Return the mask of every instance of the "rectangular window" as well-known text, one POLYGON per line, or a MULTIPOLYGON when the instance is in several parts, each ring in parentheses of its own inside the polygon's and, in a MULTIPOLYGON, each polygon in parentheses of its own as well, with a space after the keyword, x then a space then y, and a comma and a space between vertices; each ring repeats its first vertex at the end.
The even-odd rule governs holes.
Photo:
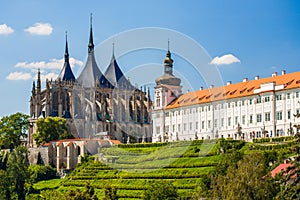
POLYGON ((215 128, 218 127, 218 120, 216 118, 214 121, 214 126, 215 128))
POLYGON ((280 94, 276 95, 276 100, 282 100, 282 96, 283 95, 280 94))
POLYGON ((280 111, 276 113, 277 116, 277 120, 282 120, 282 111, 280 111))
POLYGON ((235 102, 235 107, 239 106, 238 105, 238 102, 236 100, 235 102))
POLYGON ((244 106, 245 102, 244 104, 244 100, 242 100, 242 106, 244 106))
POLYGON ((202 121, 202 129, 206 128, 205 127, 205 121, 202 121))
POLYGON ((197 126, 199 126, 199 122, 196 122, 196 127, 195 128, 197 131, 199 127, 197 126))
POLYGON ((235 125, 238 125, 238 117, 236 115, 235 120, 235 125))
POLYGON ((225 108, 224 107, 224 104, 221 104, 221 109, 225 108))
POLYGON ((257 120, 257 122, 262 122, 262 115, 261 114, 257 114, 256 118, 257 120))
POLYGON ((157 126, 156 129, 156 133, 159 134, 160 132, 160 126, 157 126))
POLYGON ((186 131, 186 123, 184 123, 183 126, 183 131, 186 131))
POLYGON ((190 122, 190 130, 192 130, 192 122, 190 122))
POLYGON ((224 118, 221 118, 221 127, 224 127, 224 118))
POLYGON ((169 117, 169 112, 166 112, 166 117, 169 117))
POLYGON ((228 108, 230 108, 230 101, 228 104, 228 108))
POLYGON ((228 117, 228 126, 231 126, 231 117, 228 117))
POLYGON ((169 132, 169 126, 165 126, 165 131, 168 132, 169 132))
POLYGON ((249 105, 252 105, 252 99, 249 99, 249 105))
POLYGON ((175 132, 175 125, 172 126, 172 131, 175 132))
POLYGON ((289 109, 287 112, 287 119, 291 119, 291 111, 289 109))
POLYGON ((247 116, 243 115, 242 118, 242 123, 244 126, 245 122, 245 117, 247 116))
POLYGON ((181 126, 182 125, 178 124, 178 132, 182 131, 181 130, 181 126))
POLYGON ((270 97, 268 96, 265 97, 265 102, 269 102, 270 101, 270 97))
POLYGON ((261 97, 259 97, 255 100, 257 100, 257 103, 261 103, 261 97))
POLYGON ((297 90, 296 94, 296 98, 299 98, 299 92, 297 90))
POLYGON ((270 121, 270 113, 265 113, 265 121, 270 121))
POLYGON ((287 99, 290 99, 290 93, 287 93, 287 99))
POLYGON ((208 128, 211 128, 211 120, 208 120, 208 128))
POLYGON ((249 123, 252 124, 253 122, 253 115, 250 115, 249 118, 249 123))

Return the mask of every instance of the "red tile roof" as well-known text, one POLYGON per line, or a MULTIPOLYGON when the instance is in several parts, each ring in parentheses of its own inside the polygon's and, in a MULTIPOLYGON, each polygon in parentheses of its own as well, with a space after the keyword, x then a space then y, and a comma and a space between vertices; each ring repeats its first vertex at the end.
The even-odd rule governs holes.
POLYGON ((275 168, 275 169, 271 171, 271 175, 273 178, 278 174, 282 172, 285 172, 289 166, 293 166, 292 165, 291 163, 285 163, 281 164, 275 168))
POLYGON ((254 95, 254 90, 260 88, 261 84, 274 82, 276 86, 283 85, 283 90, 295 88, 300 88, 300 72, 291 73, 282 75, 278 75, 271 77, 263 78, 256 80, 251 80, 234 84, 231 84, 203 90, 199 90, 194 92, 190 92, 182 95, 172 102, 165 108, 169 109, 176 108, 183 106, 188 106, 198 104, 206 103, 214 101, 244 97, 254 95))

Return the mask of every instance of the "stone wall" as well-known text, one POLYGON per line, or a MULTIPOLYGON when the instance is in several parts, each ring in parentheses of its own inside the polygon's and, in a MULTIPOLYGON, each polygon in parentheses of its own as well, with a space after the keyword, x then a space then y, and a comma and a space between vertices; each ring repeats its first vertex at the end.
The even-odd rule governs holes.
POLYGON ((38 148, 31 148, 27 149, 29 150, 29 161, 31 165, 37 164, 39 155, 40 153, 40 158, 42 162, 44 165, 48 165, 50 164, 49 162, 49 158, 48 147, 40 147, 38 148))

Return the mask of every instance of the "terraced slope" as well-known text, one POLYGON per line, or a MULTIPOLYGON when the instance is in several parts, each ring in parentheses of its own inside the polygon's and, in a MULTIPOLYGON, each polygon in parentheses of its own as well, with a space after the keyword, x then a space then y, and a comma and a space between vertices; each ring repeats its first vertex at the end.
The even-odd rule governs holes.
POLYGON ((103 189, 106 183, 117 188, 117 194, 120 199, 138 199, 142 197, 143 192, 149 185, 152 181, 170 181, 176 188, 181 197, 187 197, 191 196, 195 189, 200 184, 202 176, 214 170, 214 167, 222 157, 217 154, 215 141, 206 142, 200 141, 195 141, 191 142, 181 142, 169 144, 165 143, 156 144, 134 145, 121 145, 106 149, 101 149, 101 153, 97 157, 98 161, 92 161, 77 168, 65 179, 62 182, 59 190, 68 190, 68 188, 83 187, 88 180, 94 186, 99 197, 104 197, 104 193, 103 189))

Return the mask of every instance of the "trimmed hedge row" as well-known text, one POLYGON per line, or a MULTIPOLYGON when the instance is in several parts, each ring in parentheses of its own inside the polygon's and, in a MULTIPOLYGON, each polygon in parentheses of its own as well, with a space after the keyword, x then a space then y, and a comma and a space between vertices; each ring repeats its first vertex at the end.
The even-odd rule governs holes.
POLYGON ((278 142, 289 141, 295 139, 295 137, 293 136, 284 136, 286 137, 282 137, 268 138, 259 138, 253 139, 253 143, 263 143, 274 142, 278 142))

